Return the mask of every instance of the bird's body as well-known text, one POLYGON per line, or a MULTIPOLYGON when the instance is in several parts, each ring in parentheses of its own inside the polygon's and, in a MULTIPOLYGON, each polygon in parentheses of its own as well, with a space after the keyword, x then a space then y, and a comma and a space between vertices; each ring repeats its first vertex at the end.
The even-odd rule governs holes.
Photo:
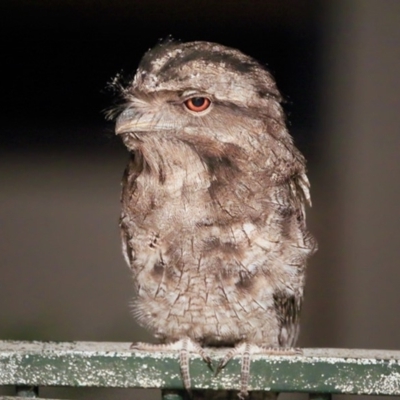
POLYGON ((123 89, 124 109, 118 118, 116 130, 132 154, 123 182, 121 224, 124 256, 133 273, 137 296, 134 305, 134 312, 139 322, 163 342, 174 342, 186 337, 201 345, 230 346, 247 343, 276 348, 293 346, 297 337, 299 317, 303 295, 306 260, 316 247, 305 226, 305 203, 309 202, 308 181, 305 174, 305 160, 294 146, 285 125, 280 96, 271 75, 255 61, 236 50, 212 43, 193 42, 184 44, 165 43, 146 53, 132 82, 123 89))

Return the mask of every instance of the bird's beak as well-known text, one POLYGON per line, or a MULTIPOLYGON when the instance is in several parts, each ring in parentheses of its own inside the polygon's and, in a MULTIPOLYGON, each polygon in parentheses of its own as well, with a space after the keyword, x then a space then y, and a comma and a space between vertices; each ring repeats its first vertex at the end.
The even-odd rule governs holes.
POLYGON ((141 114, 137 112, 137 110, 128 108, 122 112, 119 116, 116 121, 115 134, 120 135, 129 132, 148 131, 153 129, 155 125, 154 118, 151 114, 141 114))

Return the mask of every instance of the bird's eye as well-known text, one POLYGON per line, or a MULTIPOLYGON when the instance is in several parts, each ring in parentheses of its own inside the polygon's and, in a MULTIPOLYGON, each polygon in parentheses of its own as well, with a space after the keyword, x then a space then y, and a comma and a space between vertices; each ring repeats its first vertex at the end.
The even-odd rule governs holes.
POLYGON ((210 106, 211 102, 208 98, 204 97, 192 97, 184 102, 185 105, 188 110, 195 112, 201 112, 206 110, 210 106))

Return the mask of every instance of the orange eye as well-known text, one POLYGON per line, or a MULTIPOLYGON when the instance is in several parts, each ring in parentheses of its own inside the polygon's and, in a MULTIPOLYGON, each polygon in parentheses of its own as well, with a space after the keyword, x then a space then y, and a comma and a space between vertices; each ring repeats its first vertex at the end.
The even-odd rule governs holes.
POLYGON ((194 97, 189 99, 184 102, 185 106, 191 111, 196 112, 200 112, 205 110, 210 106, 211 102, 208 98, 204 97, 194 97))

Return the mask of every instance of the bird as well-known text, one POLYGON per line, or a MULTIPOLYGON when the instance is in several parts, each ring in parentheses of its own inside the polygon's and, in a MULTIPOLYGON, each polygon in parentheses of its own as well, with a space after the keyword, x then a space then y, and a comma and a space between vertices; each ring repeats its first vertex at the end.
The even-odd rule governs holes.
POLYGON ((113 83, 118 93, 118 103, 110 114, 115 120, 115 131, 129 151, 130 157, 122 182, 120 226, 124 259, 132 272, 135 292, 133 313, 140 325, 146 328, 159 340, 160 344, 139 343, 132 348, 152 351, 162 347, 179 351, 184 386, 189 389, 191 384, 188 363, 190 353, 197 353, 210 365, 207 347, 229 347, 226 355, 218 367, 220 371, 234 355, 242 355, 241 382, 237 392, 240 398, 257 398, 248 391, 251 354, 261 352, 268 354, 298 354, 295 345, 299 330, 299 318, 303 300, 307 259, 317 248, 316 241, 306 228, 306 205, 311 205, 305 158, 296 147, 288 131, 282 104, 283 99, 270 72, 256 60, 236 49, 206 41, 182 42, 167 39, 145 53, 133 78, 123 80, 119 75, 113 83))

